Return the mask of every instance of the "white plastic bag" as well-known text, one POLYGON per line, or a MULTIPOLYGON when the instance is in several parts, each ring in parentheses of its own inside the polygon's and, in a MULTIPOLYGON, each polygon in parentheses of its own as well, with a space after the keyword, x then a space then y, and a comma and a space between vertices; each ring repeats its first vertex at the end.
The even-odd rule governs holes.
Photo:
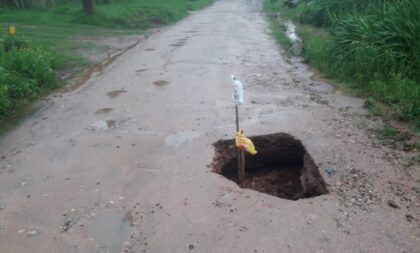
POLYGON ((231 75, 233 82, 233 89, 234 93, 233 95, 233 99, 236 105, 238 106, 244 103, 244 90, 242 82, 236 79, 237 78, 233 75, 231 75))

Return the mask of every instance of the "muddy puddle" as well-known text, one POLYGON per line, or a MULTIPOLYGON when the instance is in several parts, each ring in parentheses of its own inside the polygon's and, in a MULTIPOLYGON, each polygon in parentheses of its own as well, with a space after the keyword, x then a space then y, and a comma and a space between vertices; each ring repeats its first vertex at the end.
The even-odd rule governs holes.
POLYGON ((98 109, 95 113, 96 115, 107 114, 113 111, 115 109, 111 108, 101 108, 103 109, 98 109))
POLYGON ((169 46, 176 47, 180 47, 186 45, 186 42, 176 42, 178 43, 174 43, 169 46))
POLYGON ((154 82, 153 83, 153 84, 159 87, 161 87, 165 86, 169 84, 169 82, 164 80, 158 80, 154 82))
POLYGON ((115 98, 122 94, 127 92, 126 90, 122 89, 118 90, 111 91, 105 94, 110 98, 115 98))
MULTIPOLYGON (((328 192, 324 181, 316 165, 310 155, 300 141, 288 134, 284 133, 280 133, 262 136, 255 136, 251 138, 258 152, 255 156, 247 154, 245 159, 246 167, 246 174, 243 188, 251 189, 281 198, 293 200, 317 196, 328 192)), ((220 140, 214 143, 215 153, 213 164, 213 171, 238 184, 237 153, 234 140, 220 140)))
POLYGON ((93 240, 97 245, 101 252, 121 252, 123 245, 124 241, 128 240, 130 235, 131 230, 131 226, 129 218, 127 215, 127 213, 121 210, 107 209, 109 210, 103 210, 94 216, 91 224, 88 229, 88 232, 93 239, 93 240))

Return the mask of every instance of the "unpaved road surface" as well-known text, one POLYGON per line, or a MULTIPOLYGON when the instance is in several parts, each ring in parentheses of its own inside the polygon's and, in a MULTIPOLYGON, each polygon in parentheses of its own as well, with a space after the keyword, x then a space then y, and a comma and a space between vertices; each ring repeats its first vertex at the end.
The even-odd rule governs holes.
POLYGON ((282 56, 270 34, 258 0, 220 0, 207 9, 193 14, 182 22, 158 32, 128 52, 76 90, 54 94, 39 103, 36 113, 0 140, 0 253, 87 252, 163 252, 350 252, 401 252, 409 253, 420 252, 418 173, 403 171, 399 155, 390 158, 390 150, 378 144, 368 130, 381 125, 379 120, 367 119, 362 100, 335 94, 332 86, 315 80, 305 65, 282 56), (248 136, 286 131, 300 139, 319 166, 321 173, 328 184, 329 194, 295 201, 278 198, 250 190, 242 190, 234 183, 211 171, 210 165, 214 151, 212 143, 223 138, 232 138, 234 134, 234 110, 232 105, 230 76, 235 73, 246 85, 246 104, 241 107, 241 123, 248 136))

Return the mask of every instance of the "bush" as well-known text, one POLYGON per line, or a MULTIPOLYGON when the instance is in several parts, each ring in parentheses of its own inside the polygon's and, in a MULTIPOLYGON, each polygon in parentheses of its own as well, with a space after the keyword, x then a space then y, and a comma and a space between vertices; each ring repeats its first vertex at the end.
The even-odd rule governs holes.
POLYGON ((298 21, 304 24, 297 26, 303 39, 304 49, 303 54, 306 60, 328 75, 353 87, 357 88, 358 92, 390 106, 406 118, 411 120, 420 130, 420 0, 314 0, 308 4, 302 3, 296 8, 290 9, 280 5, 277 0, 274 4, 267 0, 265 4, 272 14, 281 9, 284 17, 298 21))
POLYGON ((29 101, 34 99, 50 89, 58 86, 59 84, 58 80, 55 75, 54 65, 55 59, 54 60, 55 55, 47 51, 37 48, 31 48, 29 47, 21 49, 15 47, 5 52, 0 60, 0 118, 2 119, 11 114, 17 109, 25 104, 29 101))
POLYGON ((3 46, 4 52, 7 52, 12 50, 13 49, 23 49, 27 47, 28 47, 28 41, 20 37, 18 37, 10 35, 11 36, 6 36, 3 42, 3 46))

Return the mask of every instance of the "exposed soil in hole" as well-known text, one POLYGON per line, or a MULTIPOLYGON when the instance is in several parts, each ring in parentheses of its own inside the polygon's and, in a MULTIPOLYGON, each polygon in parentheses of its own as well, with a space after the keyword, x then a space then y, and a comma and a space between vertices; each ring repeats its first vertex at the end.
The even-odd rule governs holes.
POLYGON ((103 108, 98 110, 94 113, 97 115, 111 113, 109 112, 113 111, 113 108, 103 108))
POLYGON ((149 69, 140 69, 135 71, 138 72, 138 73, 147 71, 149 69))
POLYGON ((115 98, 117 97, 123 93, 127 92, 126 90, 122 89, 118 90, 115 90, 107 93, 107 96, 110 98, 115 98))
POLYGON ((169 82, 164 80, 159 80, 152 83, 157 86, 162 87, 168 84, 169 84, 169 82))
MULTIPOLYGON (((261 192, 282 198, 294 200, 316 196, 328 193, 325 183, 316 165, 310 155, 300 141, 288 134, 281 133, 267 135, 250 137, 254 143, 258 153, 255 155, 246 154, 246 175, 244 183, 244 188, 252 189, 261 192)), ((237 153, 233 138, 230 140, 220 140, 213 144, 215 148, 215 156, 212 164, 213 172, 220 174, 238 184, 237 153)))

